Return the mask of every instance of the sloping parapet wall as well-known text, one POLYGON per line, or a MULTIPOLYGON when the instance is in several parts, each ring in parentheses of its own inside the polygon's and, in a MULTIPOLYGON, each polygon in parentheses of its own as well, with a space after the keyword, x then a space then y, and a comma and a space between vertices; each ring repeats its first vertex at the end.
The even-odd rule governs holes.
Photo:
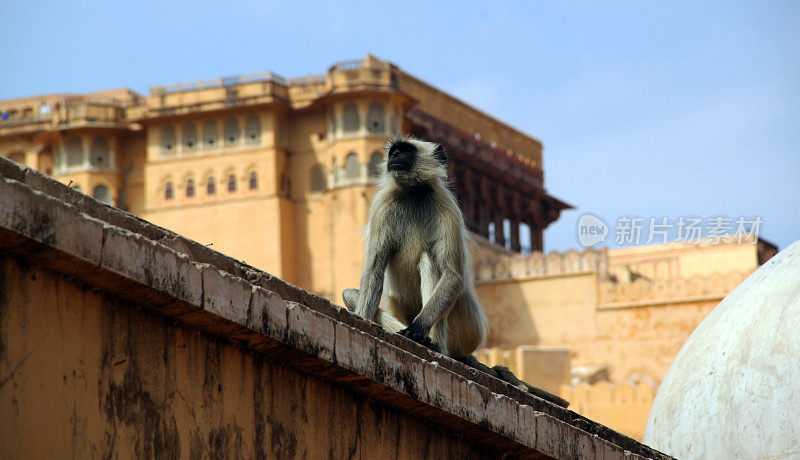
POLYGON ((662 454, 571 411, 558 407, 379 328, 322 299, 166 230, 98 202, 36 172, 0 159, 0 458, 95 457, 323 457, 474 458, 503 456, 571 458, 668 458, 662 454))

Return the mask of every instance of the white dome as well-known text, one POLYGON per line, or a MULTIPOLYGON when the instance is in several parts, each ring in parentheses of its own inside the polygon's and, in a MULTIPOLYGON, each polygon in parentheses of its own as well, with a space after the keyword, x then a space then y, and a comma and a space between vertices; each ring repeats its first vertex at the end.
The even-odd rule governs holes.
POLYGON ((800 458, 800 240, 773 257, 752 274, 724 299, 701 323, 683 346, 668 370, 649 414, 643 443, 681 459, 748 458, 800 458))

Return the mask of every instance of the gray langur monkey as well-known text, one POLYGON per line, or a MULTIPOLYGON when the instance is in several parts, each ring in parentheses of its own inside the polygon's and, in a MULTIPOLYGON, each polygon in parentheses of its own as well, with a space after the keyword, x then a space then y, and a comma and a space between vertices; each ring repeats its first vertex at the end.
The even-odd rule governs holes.
POLYGON ((387 159, 382 168, 378 191, 371 205, 366 233, 365 261, 359 290, 349 288, 343 292, 344 303, 358 315, 376 322, 389 331, 396 332, 444 354, 458 358, 468 357, 485 341, 488 328, 488 321, 474 291, 470 257, 467 246, 467 232, 461 211, 446 183, 447 171, 447 157, 442 146, 409 137, 388 140, 386 147, 387 159))

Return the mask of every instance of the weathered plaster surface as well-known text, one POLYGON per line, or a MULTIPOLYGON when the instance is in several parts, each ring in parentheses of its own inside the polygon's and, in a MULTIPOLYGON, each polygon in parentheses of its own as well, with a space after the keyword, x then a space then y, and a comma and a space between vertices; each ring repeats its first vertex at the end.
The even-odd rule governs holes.
POLYGON ((0 282, 5 293, 0 303, 2 352, 0 359, 0 447, 4 458, 131 458, 135 457, 242 458, 338 458, 390 456, 400 458, 479 458, 493 453, 443 428, 416 420, 412 415, 284 366, 280 359, 269 359, 214 336, 171 323, 134 304, 123 302, 7 256, 0 263, 0 282))

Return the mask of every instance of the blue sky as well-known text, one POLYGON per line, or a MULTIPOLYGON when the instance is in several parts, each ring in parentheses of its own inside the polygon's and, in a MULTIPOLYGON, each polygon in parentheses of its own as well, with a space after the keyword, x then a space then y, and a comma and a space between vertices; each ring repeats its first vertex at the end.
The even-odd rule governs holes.
POLYGON ((149 86, 267 70, 289 77, 324 72, 333 62, 374 53, 543 141, 546 187, 556 196, 576 206, 545 232, 546 250, 578 247, 576 221, 586 211, 600 217, 611 226, 610 245, 618 216, 667 217, 672 222, 683 216, 762 217, 761 235, 784 248, 800 235, 800 3, 780 2, 468 2, 296 2, 283 4, 270 2, 22 2, 5 2, 0 19, 4 36, 0 51, 0 99, 55 92, 84 92, 123 86, 146 93, 149 86))

